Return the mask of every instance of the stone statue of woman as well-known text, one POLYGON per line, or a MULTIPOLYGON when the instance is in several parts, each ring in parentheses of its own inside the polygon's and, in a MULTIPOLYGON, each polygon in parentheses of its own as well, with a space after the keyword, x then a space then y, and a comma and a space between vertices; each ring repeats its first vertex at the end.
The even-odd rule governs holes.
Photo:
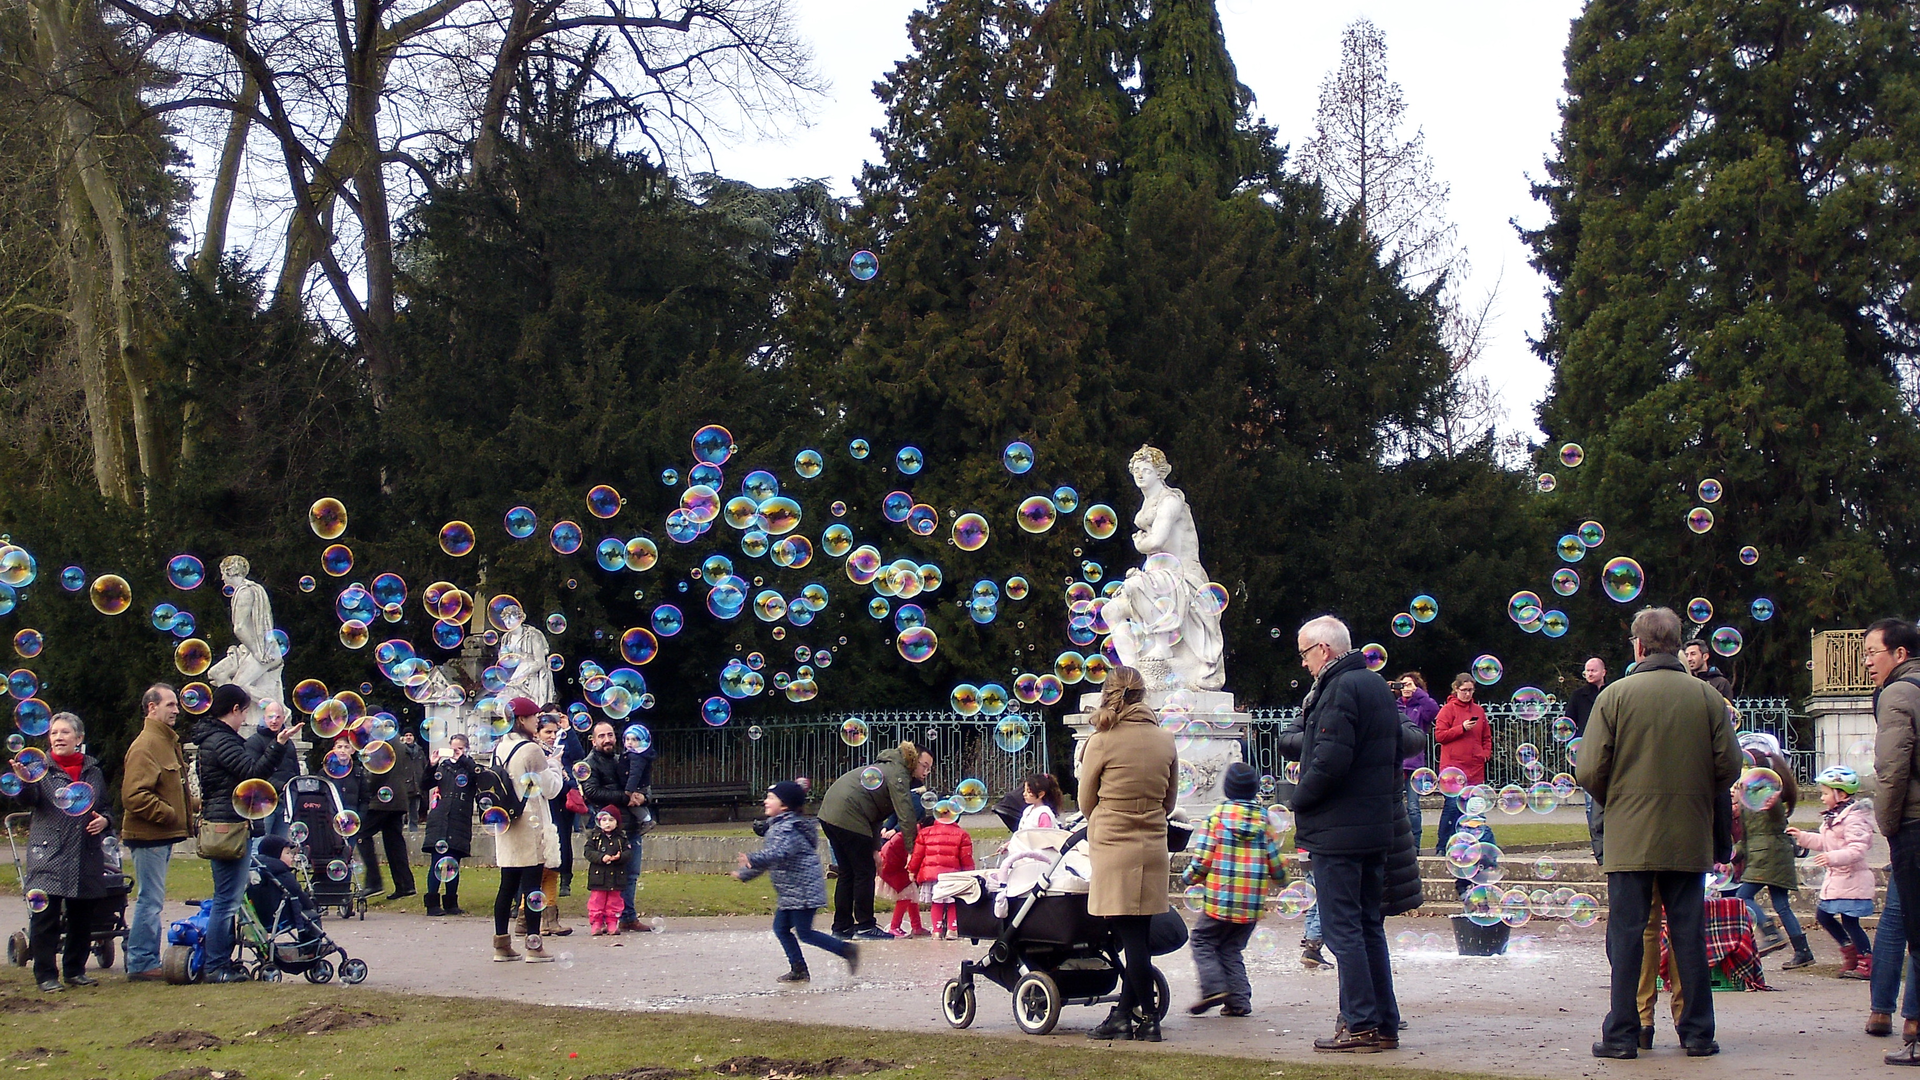
POLYGON ((507 605, 500 615, 500 623, 505 629, 499 644, 498 665, 508 673, 507 684, 499 696, 502 703, 520 695, 529 698, 537 705, 544 706, 555 701, 553 675, 549 662, 548 643, 544 634, 527 621, 523 609, 517 605, 507 605))
POLYGON ((1179 686, 1197 690, 1220 690, 1225 683, 1220 604, 1208 589, 1209 578, 1200 560, 1197 531, 1183 492, 1164 483, 1172 468, 1161 450, 1145 445, 1130 458, 1129 471, 1143 495, 1143 505, 1134 519, 1133 546, 1146 557, 1143 567, 1127 571, 1121 590, 1107 602, 1102 612, 1121 662, 1146 674, 1151 688, 1179 686))
POLYGON ((220 561, 219 571, 226 586, 231 589, 230 607, 236 644, 207 673, 208 682, 216 686, 234 682, 247 689, 253 701, 248 713, 249 724, 259 724, 265 704, 271 702, 285 704, 283 681, 284 660, 275 637, 271 604, 264 587, 249 579, 250 565, 243 556, 231 555, 220 561))

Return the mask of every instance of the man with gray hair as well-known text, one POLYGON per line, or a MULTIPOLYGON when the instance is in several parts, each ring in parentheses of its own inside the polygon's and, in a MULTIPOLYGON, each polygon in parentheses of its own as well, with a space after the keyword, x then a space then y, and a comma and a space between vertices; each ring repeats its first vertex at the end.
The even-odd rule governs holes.
POLYGON ((1717 1054, 1704 929, 1704 873, 1732 856, 1730 787, 1739 774, 1741 761, 1723 696, 1704 680, 1694 677, 1679 659, 1681 619, 1669 608, 1646 608, 1634 617, 1630 633, 1635 665, 1631 673, 1607 686, 1595 701, 1577 763, 1577 782, 1603 810, 1605 829, 1602 869, 1607 874, 1609 903, 1607 946, 1611 969, 1610 1011, 1591 1053, 1602 1058, 1635 1058, 1642 1041, 1637 995, 1645 946, 1643 939, 1656 887, 1663 902, 1683 1006, 1675 1027, 1688 1057, 1717 1054))
POLYGON ((1292 797, 1298 849, 1311 853, 1324 943, 1336 957, 1339 982, 1339 1020, 1333 1036, 1315 1040, 1314 1049, 1323 1052, 1368 1053, 1398 1048, 1400 1016, 1393 988, 1384 921, 1387 858, 1406 815, 1401 779, 1401 718, 1391 690, 1352 648, 1348 626, 1329 615, 1306 622, 1296 637, 1301 663, 1314 678, 1303 705, 1298 745, 1287 739, 1281 752, 1301 760, 1301 774, 1292 797))

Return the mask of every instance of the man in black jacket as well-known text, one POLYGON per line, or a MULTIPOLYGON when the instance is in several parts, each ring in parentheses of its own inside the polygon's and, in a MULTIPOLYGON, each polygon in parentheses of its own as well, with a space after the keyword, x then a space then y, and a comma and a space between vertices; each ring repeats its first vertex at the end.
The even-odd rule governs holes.
POLYGON ((1309 621, 1298 631, 1297 644, 1302 664, 1315 679, 1304 703, 1300 745, 1301 775, 1293 795, 1297 847, 1311 853, 1324 941, 1337 958, 1340 1020, 1332 1037, 1314 1040, 1317 1051, 1363 1053, 1397 1048, 1400 1016, 1392 985, 1383 913, 1387 858, 1396 841, 1396 818, 1405 819, 1404 796, 1400 781, 1400 713, 1386 684, 1352 648, 1349 628, 1329 615, 1309 621))
POLYGON ((635 897, 640 870, 642 840, 638 808, 646 803, 645 791, 630 790, 630 756, 623 749, 613 723, 603 720, 595 724, 591 733, 592 749, 585 759, 589 769, 588 779, 580 782, 581 794, 591 814, 612 806, 621 813, 621 826, 626 832, 629 854, 625 887, 622 892, 624 906, 618 930, 644 932, 651 928, 639 920, 635 897))
MULTIPOLYGON (((1602 657, 1594 656, 1586 661, 1582 671, 1583 684, 1570 695, 1569 706, 1576 737, 1583 738, 1594 705, 1608 680, 1608 669, 1602 657)), ((1586 817, 1590 835, 1591 848, 1597 863, 1603 858, 1603 824, 1596 801, 1589 796, 1586 800, 1586 817)))
POLYGON ((215 688, 207 715, 192 735, 197 746, 195 764, 202 802, 202 843, 225 845, 238 833, 238 853, 232 858, 208 858, 213 878, 213 902, 205 945, 206 982, 246 981, 248 975, 233 965, 233 919, 247 890, 250 841, 246 820, 235 810, 234 792, 243 782, 267 780, 280 763, 294 734, 292 725, 285 725, 273 740, 256 749, 238 734, 252 701, 247 691, 236 684, 225 684, 215 688))

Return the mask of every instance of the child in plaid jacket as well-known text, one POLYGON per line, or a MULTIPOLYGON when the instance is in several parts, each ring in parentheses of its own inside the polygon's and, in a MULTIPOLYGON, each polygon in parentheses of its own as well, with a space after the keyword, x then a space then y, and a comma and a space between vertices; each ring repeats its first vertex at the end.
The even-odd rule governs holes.
POLYGON ((1269 885, 1285 880, 1280 844, 1256 798, 1258 779, 1251 766, 1237 762, 1227 769, 1224 784, 1226 797, 1195 834, 1195 848, 1184 876, 1186 884, 1201 886, 1200 913, 1190 938, 1202 995, 1188 1011, 1197 1016, 1218 1005, 1224 1016, 1248 1016, 1251 1012, 1251 990, 1242 955, 1260 917, 1269 885))

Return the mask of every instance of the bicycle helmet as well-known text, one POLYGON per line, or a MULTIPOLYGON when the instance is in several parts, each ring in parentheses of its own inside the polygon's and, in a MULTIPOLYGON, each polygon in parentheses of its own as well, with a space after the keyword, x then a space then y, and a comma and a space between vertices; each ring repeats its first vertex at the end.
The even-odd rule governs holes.
POLYGON ((1828 767, 1815 777, 1815 783, 1820 786, 1832 788, 1850 794, 1857 793, 1860 787, 1860 781, 1855 769, 1838 765, 1828 767))

